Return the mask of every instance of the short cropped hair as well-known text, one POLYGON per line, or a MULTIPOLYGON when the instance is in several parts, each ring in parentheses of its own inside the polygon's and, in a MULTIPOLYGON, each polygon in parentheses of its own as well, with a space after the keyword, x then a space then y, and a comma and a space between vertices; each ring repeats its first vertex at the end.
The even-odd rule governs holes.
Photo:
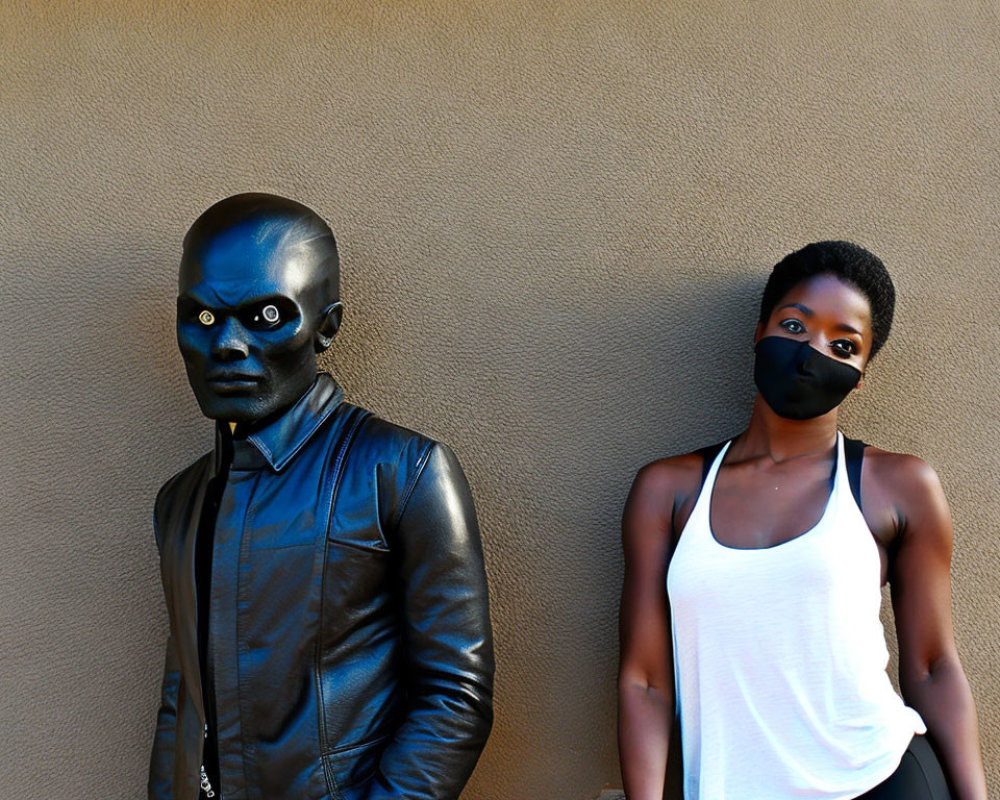
POLYGON ((859 290, 869 300, 872 323, 872 344, 870 358, 876 354, 888 338, 894 314, 895 292, 893 283, 882 261, 865 248, 847 241, 822 241, 809 244, 785 257, 775 265, 766 283, 761 301, 759 322, 764 325, 776 305, 795 286, 818 275, 829 274, 859 290))

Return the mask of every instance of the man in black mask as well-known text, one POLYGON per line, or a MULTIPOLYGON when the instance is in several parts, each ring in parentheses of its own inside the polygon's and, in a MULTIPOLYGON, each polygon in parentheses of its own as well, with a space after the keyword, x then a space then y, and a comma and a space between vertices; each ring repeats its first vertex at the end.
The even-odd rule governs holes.
POLYGON ((216 448, 166 483, 156 499, 155 523, 170 624, 162 698, 148 779, 150 800, 193 800, 200 797, 257 800, 363 800, 458 797, 483 748, 491 725, 493 658, 483 560, 471 495, 458 462, 447 447, 349 405, 332 377, 316 371, 316 354, 328 348, 341 322, 336 242, 329 228, 314 212, 298 203, 271 195, 245 194, 222 200, 199 217, 185 238, 179 280, 176 334, 192 388, 203 414, 216 421, 216 448))

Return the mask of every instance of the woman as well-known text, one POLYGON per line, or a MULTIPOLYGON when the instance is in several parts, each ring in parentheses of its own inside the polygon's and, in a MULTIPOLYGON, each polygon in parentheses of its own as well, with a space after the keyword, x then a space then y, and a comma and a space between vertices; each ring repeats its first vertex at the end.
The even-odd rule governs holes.
POLYGON ((837 405, 863 381, 864 370, 889 334, 895 291, 881 260, 862 248, 846 242, 819 242, 786 256, 774 269, 765 288, 754 341, 757 394, 748 428, 725 445, 650 463, 636 477, 622 518, 626 569, 620 619, 619 739, 627 800, 662 800, 672 719, 680 716, 685 800, 784 800, 790 798, 893 800, 985 800, 986 790, 974 705, 952 638, 949 572, 952 541, 951 517, 936 474, 922 460, 846 440, 837 430, 837 405), (886 675, 887 652, 879 619, 880 586, 890 582, 899 643, 901 700, 886 675))

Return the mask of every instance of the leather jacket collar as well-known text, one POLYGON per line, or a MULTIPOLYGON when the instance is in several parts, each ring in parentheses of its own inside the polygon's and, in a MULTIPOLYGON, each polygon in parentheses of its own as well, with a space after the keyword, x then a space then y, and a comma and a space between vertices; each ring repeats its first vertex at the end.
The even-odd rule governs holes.
POLYGON ((216 442, 213 464, 213 475, 219 475, 228 461, 233 469, 250 470, 268 467, 275 472, 281 472, 344 399, 344 392, 329 374, 320 371, 310 388, 295 404, 278 417, 252 432, 244 438, 233 438, 227 423, 219 422, 216 426, 216 442))

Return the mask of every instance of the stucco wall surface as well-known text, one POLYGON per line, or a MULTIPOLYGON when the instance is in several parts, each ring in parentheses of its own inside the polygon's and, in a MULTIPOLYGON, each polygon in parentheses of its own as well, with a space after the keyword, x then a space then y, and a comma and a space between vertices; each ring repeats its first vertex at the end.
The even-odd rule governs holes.
POLYGON ((1000 793, 1000 558, 996 494, 1000 460, 1000 325, 996 255, 1000 250, 1000 9, 988 0, 843 2, 294 2, 7 2, 0 7, 0 337, 3 476, 0 498, 0 797, 105 799, 142 797, 166 624, 149 516, 159 483, 209 447, 211 433, 189 393, 172 335, 175 274, 182 234, 201 209, 232 192, 258 190, 295 196, 330 220, 342 243, 346 323, 325 363, 356 401, 452 444, 468 472, 482 520, 499 657, 496 729, 465 796, 471 800, 584 800, 619 784, 614 736, 617 605, 621 579, 618 521, 630 480, 641 464, 737 433, 751 407, 751 339, 757 297, 769 266, 791 249, 818 238, 853 238, 881 254, 895 277, 899 295, 896 330, 843 415, 844 430, 886 448, 919 453, 939 470, 955 517, 954 611, 957 640, 977 699, 992 792, 1000 793))

